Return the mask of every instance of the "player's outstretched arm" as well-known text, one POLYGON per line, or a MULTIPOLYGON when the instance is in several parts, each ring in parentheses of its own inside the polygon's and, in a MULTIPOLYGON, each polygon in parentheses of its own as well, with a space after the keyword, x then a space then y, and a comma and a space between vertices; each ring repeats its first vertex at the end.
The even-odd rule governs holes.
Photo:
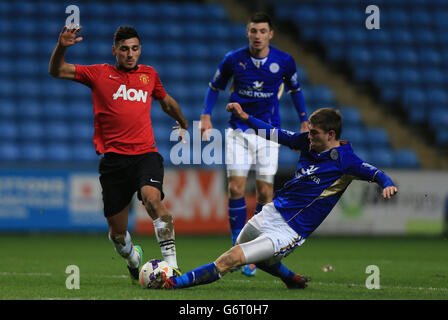
POLYGON ((65 25, 59 36, 58 42, 54 50, 50 59, 49 68, 49 74, 57 78, 73 80, 75 79, 75 74, 76 70, 75 66, 64 61, 65 56, 66 48, 71 46, 79 42, 84 38, 80 37, 76 37, 82 28, 77 25, 69 28, 65 25))

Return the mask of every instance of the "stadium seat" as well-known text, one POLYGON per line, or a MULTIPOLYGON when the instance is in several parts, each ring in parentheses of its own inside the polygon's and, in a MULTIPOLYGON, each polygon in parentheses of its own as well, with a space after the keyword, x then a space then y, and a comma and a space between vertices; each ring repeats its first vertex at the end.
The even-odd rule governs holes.
POLYGON ((448 128, 448 108, 444 108, 440 107, 441 108, 435 108, 429 111, 429 118, 428 120, 431 127, 436 130, 440 128, 448 128))
POLYGON ((380 169, 383 168, 389 168, 393 167, 394 164, 393 159, 394 161, 393 154, 389 148, 381 148, 377 147, 379 148, 370 149, 368 158, 370 163, 380 169))
POLYGON ((384 128, 378 127, 369 127, 365 129, 364 133, 364 137, 363 137, 368 145, 373 149, 374 148, 386 148, 390 146, 390 142, 389 137, 387 132, 384 128))
POLYGON ((41 122, 39 121, 23 120, 25 121, 21 121, 18 125, 18 131, 20 139, 25 140, 23 141, 34 142, 39 141, 44 138, 45 135, 45 131, 43 126, 41 122))
POLYGON ((344 125, 350 126, 361 127, 363 123, 360 112, 359 111, 356 107, 345 106, 340 108, 340 111, 343 118, 343 121, 344 125))
POLYGON ((94 162, 98 161, 99 157, 97 155, 92 143, 78 143, 80 142, 76 143, 72 146, 72 156, 71 161, 90 162, 94 162))
POLYGON ((0 119, 5 120, 9 120, 14 119, 14 118, 16 115, 16 108, 17 108, 15 103, 14 100, 10 100, 2 99, 0 101, 0 119))
POLYGON ((4 142, 0 142, 0 162, 4 162, 3 161, 7 162, 16 161, 18 160, 20 155, 20 151, 16 144, 12 143, 4 142))
POLYGON ((68 126, 64 123, 62 122, 52 122, 45 124, 44 131, 45 129, 45 137, 50 141, 64 141, 70 138, 70 130, 68 126))
POLYGON ((72 154, 71 150, 72 150, 71 146, 68 145, 64 143, 51 143, 46 147, 45 154, 45 160, 49 162, 68 162, 73 161, 72 154))
POLYGON ((18 137, 18 130, 17 126, 15 122, 11 121, 2 120, 0 123, 0 141, 12 141, 18 137))
POLYGON ((393 151, 393 167, 399 168, 403 168, 414 169, 419 167, 419 164, 418 157, 415 152, 411 149, 398 149, 393 151))
POLYGON ((45 149, 41 144, 37 143, 30 143, 28 142, 21 146, 20 147, 20 160, 27 161, 31 162, 42 161, 45 159, 45 149))

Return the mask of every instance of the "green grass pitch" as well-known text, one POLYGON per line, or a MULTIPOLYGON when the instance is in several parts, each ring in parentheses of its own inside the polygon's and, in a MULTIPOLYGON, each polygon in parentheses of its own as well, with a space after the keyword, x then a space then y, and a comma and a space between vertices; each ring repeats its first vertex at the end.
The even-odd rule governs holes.
MULTIPOLYGON (((220 280, 212 284, 174 291, 145 290, 136 285, 132 285, 127 273, 125 261, 116 254, 106 235, 90 234, 0 234, 0 299, 90 299, 197 300, 209 299, 214 300, 307 300, 342 299, 346 300, 371 299, 448 299, 448 240, 443 238, 345 237, 310 237, 302 247, 298 248, 282 262, 296 272, 311 276, 312 280, 306 290, 287 290, 281 281, 261 271, 253 278, 244 277, 240 272, 230 273, 220 280), (66 289, 66 268, 70 265, 78 265, 80 273, 80 289, 66 289), (380 273, 380 289, 367 289, 365 285, 367 277, 366 268, 370 265, 378 266, 380 273), (322 272, 323 265, 333 265, 334 272, 322 272)), ((230 238, 225 236, 178 236, 176 240, 179 264, 183 272, 212 261, 229 247, 230 238)), ((145 259, 160 258, 160 251, 153 236, 133 236, 134 243, 142 245, 145 259)))

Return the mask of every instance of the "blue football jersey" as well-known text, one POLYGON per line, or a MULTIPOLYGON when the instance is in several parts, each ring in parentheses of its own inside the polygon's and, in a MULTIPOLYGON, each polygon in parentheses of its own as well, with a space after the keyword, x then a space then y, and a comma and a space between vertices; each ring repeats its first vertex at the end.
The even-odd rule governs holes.
MULTIPOLYGON (((295 150, 301 151, 297 169, 292 179, 285 183, 283 187, 274 193, 273 204, 293 230, 306 239, 323 221, 331 211, 353 179, 377 182, 383 188, 393 185, 392 179, 372 165, 365 162, 356 155, 347 141, 341 141, 341 145, 319 154, 310 149, 310 141, 308 137, 308 132, 302 133, 296 133, 280 129, 276 130, 278 142, 295 150)), ((266 129, 267 139, 271 137, 273 127, 254 118, 249 116, 248 124, 255 129, 266 129)))
MULTIPOLYGON (((285 85, 288 91, 296 91, 300 90, 295 62, 292 56, 271 46, 266 61, 257 65, 253 62, 248 46, 237 50, 229 52, 224 58, 209 85, 213 90, 225 90, 230 79, 233 78, 230 90, 230 95, 229 102, 238 102, 242 107, 245 112, 258 118, 276 127, 280 127, 279 100, 285 85)), ((234 129, 239 128, 245 131, 248 127, 247 123, 239 119, 232 114, 229 124, 234 129)))

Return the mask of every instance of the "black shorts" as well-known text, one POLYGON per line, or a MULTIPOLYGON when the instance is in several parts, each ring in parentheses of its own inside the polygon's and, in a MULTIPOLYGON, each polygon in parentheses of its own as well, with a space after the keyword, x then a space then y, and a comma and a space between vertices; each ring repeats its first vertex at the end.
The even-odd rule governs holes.
POLYGON ((164 175, 163 158, 158 152, 151 152, 140 155, 126 155, 114 153, 106 153, 99 163, 100 183, 102 187, 102 192, 104 207, 104 213, 105 217, 110 217, 118 213, 122 210, 130 203, 135 192, 137 191, 138 199, 142 200, 140 188, 147 185, 157 188, 161 193, 161 198, 164 199, 163 186, 163 179, 164 175))

